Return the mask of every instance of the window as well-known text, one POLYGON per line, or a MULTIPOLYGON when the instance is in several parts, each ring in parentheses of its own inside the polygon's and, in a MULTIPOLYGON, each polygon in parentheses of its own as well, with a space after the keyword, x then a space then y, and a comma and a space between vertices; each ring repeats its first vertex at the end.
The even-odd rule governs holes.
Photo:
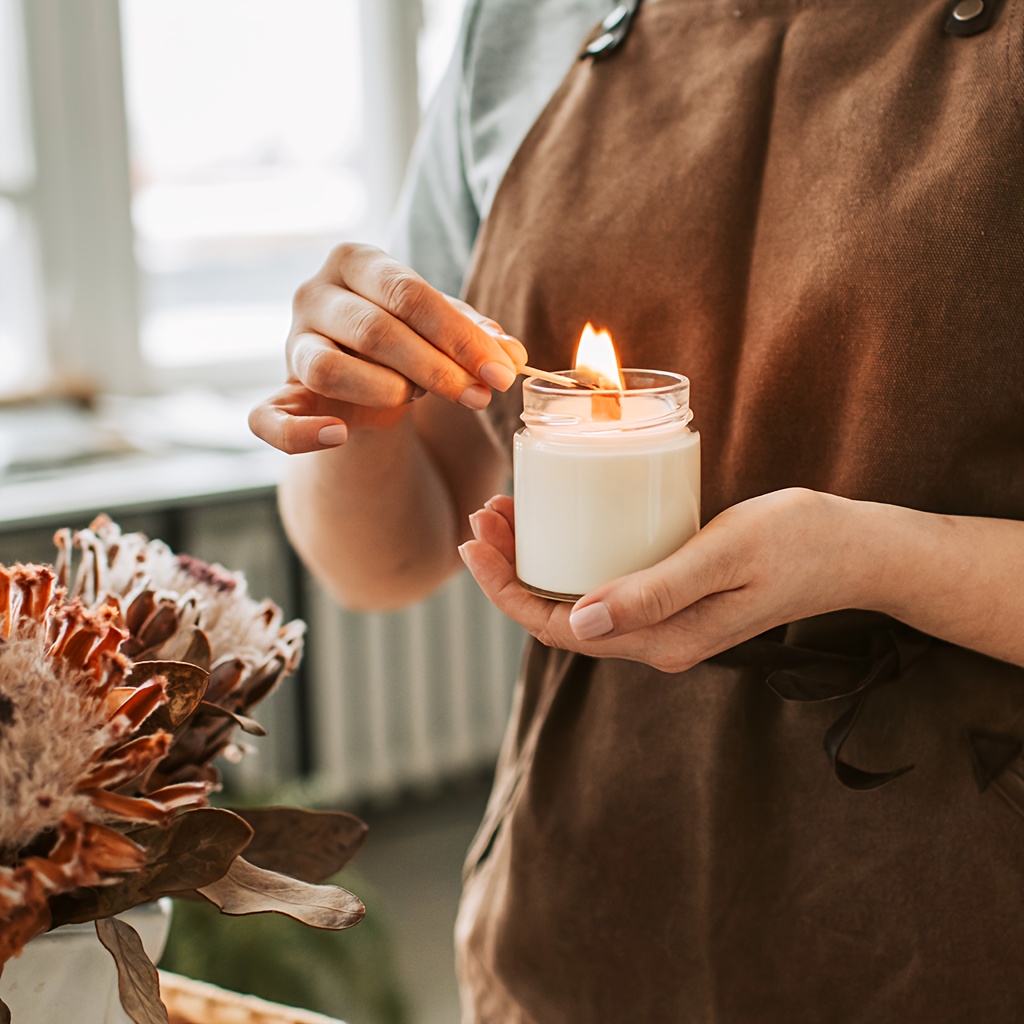
POLYGON ((278 379, 294 286, 314 272, 333 243, 348 236, 381 242, 423 98, 435 85, 453 43, 464 0, 92 0, 0 0, 0 393, 51 385, 135 392, 193 383, 248 386, 278 379))
POLYGON ((39 265, 30 210, 34 172, 29 129, 24 103, 20 102, 25 93, 25 68, 20 5, 14 0, 0 0, 0 394, 16 388, 38 386, 49 374, 39 317, 41 306, 39 265))

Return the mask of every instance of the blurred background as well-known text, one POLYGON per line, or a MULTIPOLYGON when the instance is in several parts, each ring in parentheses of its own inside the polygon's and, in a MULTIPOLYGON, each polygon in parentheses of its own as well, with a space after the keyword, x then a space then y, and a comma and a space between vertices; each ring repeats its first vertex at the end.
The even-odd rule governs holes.
POLYGON ((355 1024, 457 1021, 451 941, 462 856, 479 819, 508 706, 520 638, 463 576, 423 605, 392 615, 347 614, 334 607, 297 563, 281 534, 273 492, 283 458, 247 435, 247 408, 280 382, 292 293, 340 239, 383 243, 417 122, 452 54, 464 0, 0 0, 0 562, 53 561, 53 529, 84 526, 99 512, 195 555, 246 572, 254 597, 268 596, 311 625, 303 668, 261 710, 270 735, 228 776, 231 799, 343 808, 361 814, 371 825, 370 843, 341 880, 368 903, 368 920, 353 931, 327 937, 280 920, 211 918, 190 907, 177 913, 168 966, 220 984, 320 1010, 355 1024))

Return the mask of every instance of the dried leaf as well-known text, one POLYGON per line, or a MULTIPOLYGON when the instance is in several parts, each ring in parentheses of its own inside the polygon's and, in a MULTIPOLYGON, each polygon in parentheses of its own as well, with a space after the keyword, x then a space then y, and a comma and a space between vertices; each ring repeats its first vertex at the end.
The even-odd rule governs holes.
POLYGON ((160 999, 158 973, 145 951, 141 939, 135 929, 125 922, 113 917, 95 921, 96 931, 100 941, 110 952, 117 966, 120 1001, 123 1009, 135 1024, 169 1024, 167 1011, 160 999))
POLYGON ((137 635, 145 622, 156 608, 155 596, 152 590, 147 589, 139 593, 134 597, 125 612, 126 624, 132 637, 137 635))
POLYGON ((166 893, 197 888, 223 875, 237 855, 246 848, 252 837, 252 828, 233 812, 220 808, 204 808, 187 812, 176 818, 170 832, 155 828, 147 828, 131 834, 131 838, 148 849, 150 864, 161 868, 151 878, 149 898, 154 899, 166 893))
POLYGON ((94 807, 106 812, 108 819, 132 823, 147 822, 166 824, 172 811, 151 800, 144 798, 127 796, 100 788, 84 789, 80 790, 82 796, 89 798, 94 807))
POLYGON ((245 852, 246 859, 257 866, 307 882, 319 883, 340 871, 362 848, 368 833, 368 826, 355 816, 342 812, 313 811, 290 807, 270 807, 266 808, 232 808, 254 829, 254 836, 245 852))
POLYGON ((167 785, 147 791, 146 798, 169 810, 177 810, 189 808, 195 808, 207 805, 207 797, 212 787, 208 782, 198 781, 186 781, 167 785))
POLYGON ((166 681, 167 704, 149 719, 155 726, 173 730, 188 718, 203 698, 209 682, 209 675, 204 669, 184 661, 145 661, 134 664, 129 680, 132 685, 136 687, 156 676, 162 676, 166 681))
POLYGON ((212 789, 218 788, 220 776, 216 768, 211 765, 184 764, 178 769, 171 771, 165 770, 165 765, 161 763, 155 772, 151 774, 147 780, 147 785, 158 788, 168 785, 186 782, 202 782, 206 784, 212 789))
POLYGON ((207 692, 207 699, 215 703, 220 703, 231 693, 236 689, 246 670, 246 664, 241 658, 229 656, 221 659, 213 665, 210 671, 210 685, 207 692))
POLYGON ((284 659, 279 655, 275 655, 267 660, 264 664, 253 670, 240 685, 236 694, 245 708, 251 708, 260 702, 274 690, 283 677, 285 669, 284 659))
POLYGON ((165 755, 170 746, 172 737, 168 732, 161 730, 144 736, 140 736, 106 753, 101 761, 94 766, 77 784, 79 791, 94 788, 117 788, 137 778, 158 759, 165 755))
POLYGON ((355 895, 339 887, 311 885, 256 866, 239 857, 222 879, 197 890, 225 914, 244 915, 266 912, 277 912, 314 927, 331 930, 342 930, 358 924, 365 914, 365 907, 355 895))
POLYGON ((211 650, 209 641, 204 631, 196 626, 191 628, 179 630, 163 643, 162 647, 152 652, 164 660, 189 663, 209 673, 211 663, 211 650))
POLYGON ((201 713, 215 717, 220 717, 230 719, 246 733, 257 736, 266 736, 266 731, 260 723, 256 720, 213 703, 203 700, 199 706, 201 713))
MULTIPOLYGON (((125 643, 125 652, 134 660, 145 660, 146 655, 152 652, 176 635, 179 613, 176 603, 171 598, 157 598, 155 608, 142 625, 125 643)), ((164 660, 182 660, 169 653, 164 660)))
POLYGON ((129 689, 131 695, 116 709, 111 718, 112 722, 123 721, 126 734, 136 731, 144 724, 165 701, 165 684, 161 678, 144 683, 135 689, 119 687, 113 692, 119 693, 129 689))
POLYGON ((24 946, 36 936, 45 932, 51 925, 51 911, 45 900, 45 890, 40 883, 38 896, 34 892, 28 905, 17 907, 7 913, 0 929, 0 968, 12 957, 19 955, 24 946))
POLYGON ((132 833, 130 838, 146 849, 146 865, 117 884, 95 888, 83 888, 51 900, 54 924, 81 922, 114 915, 163 895, 200 888, 220 878, 253 836, 251 827, 231 811, 215 808, 201 808, 177 815, 167 829, 143 828, 132 833))

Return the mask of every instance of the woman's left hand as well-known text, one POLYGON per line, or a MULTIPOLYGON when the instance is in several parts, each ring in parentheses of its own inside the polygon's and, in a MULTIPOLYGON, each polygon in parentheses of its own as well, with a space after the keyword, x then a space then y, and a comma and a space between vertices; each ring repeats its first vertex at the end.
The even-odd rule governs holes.
POLYGON ((664 672, 679 672, 774 626, 845 607, 864 607, 879 571, 877 536, 872 537, 871 520, 860 513, 863 504, 824 493, 794 488, 771 493, 742 502, 722 512, 673 554, 653 567, 608 582, 571 605, 537 597, 518 584, 515 572, 513 501, 508 496, 497 496, 469 518, 476 538, 459 548, 465 562, 490 601, 546 645, 600 657, 614 657, 644 662, 664 672))

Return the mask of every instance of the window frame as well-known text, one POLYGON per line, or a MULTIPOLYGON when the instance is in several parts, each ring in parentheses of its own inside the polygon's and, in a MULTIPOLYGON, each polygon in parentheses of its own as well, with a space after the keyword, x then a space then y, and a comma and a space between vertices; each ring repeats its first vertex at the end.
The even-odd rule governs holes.
MULTIPOLYGON (((103 392, 133 394, 160 392, 183 386, 255 387, 280 378, 283 356, 274 359, 242 360, 168 368, 146 363, 141 348, 140 272, 135 259, 131 204, 130 156, 124 82, 119 0, 20 0, 20 16, 24 31, 25 87, 34 175, 23 187, 0 190, 34 225, 42 296, 41 331, 54 383, 103 392)), ((362 240, 382 244, 419 119, 417 40, 423 17, 422 0, 359 0, 360 42, 363 52, 363 125, 373 126, 373 145, 364 144, 364 172, 371 215, 358 231, 362 240)))

